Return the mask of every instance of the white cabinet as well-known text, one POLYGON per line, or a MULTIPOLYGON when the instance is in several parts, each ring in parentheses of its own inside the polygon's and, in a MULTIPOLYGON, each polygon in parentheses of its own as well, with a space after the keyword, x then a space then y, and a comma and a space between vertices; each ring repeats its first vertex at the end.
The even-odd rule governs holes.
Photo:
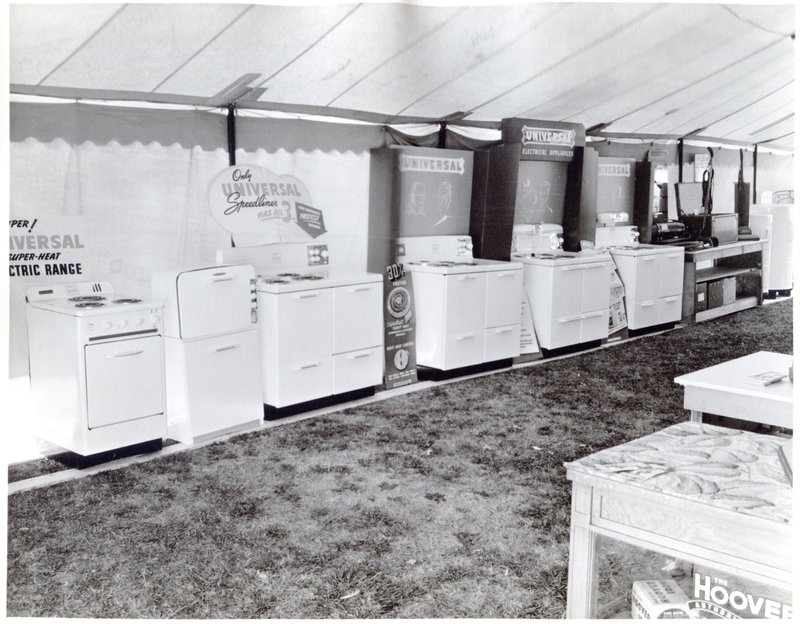
POLYGON ((274 408, 281 408, 352 391, 379 385, 383 378, 382 281, 368 283, 318 288, 295 292, 276 293, 258 292, 259 330, 261 349, 263 403, 274 408))
POLYGON ((546 349, 553 349, 602 339, 608 336, 610 290, 610 258, 606 256, 586 257, 565 256, 559 259, 546 259, 532 258, 524 261, 524 287, 530 300, 534 326, 540 346, 546 349))
POLYGON ((482 270, 452 274, 434 272, 406 267, 412 276, 417 324, 416 331, 417 363, 422 366, 445 371, 512 358, 519 355, 519 347, 522 271, 517 265, 494 270, 482 270))
POLYGON ((678 247, 651 245, 642 245, 637 247, 610 250, 625 290, 626 312, 629 329, 635 330, 679 321, 681 317, 683 286, 684 249, 678 247))

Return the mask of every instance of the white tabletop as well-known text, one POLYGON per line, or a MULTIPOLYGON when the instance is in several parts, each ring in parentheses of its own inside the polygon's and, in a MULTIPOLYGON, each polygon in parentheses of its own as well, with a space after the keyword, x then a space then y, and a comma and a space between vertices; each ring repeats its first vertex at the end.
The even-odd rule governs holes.
POLYGON ((793 384, 787 376, 794 356, 761 351, 742 357, 674 378, 675 382, 686 387, 708 388, 751 397, 759 397, 774 401, 792 403, 793 384), (760 386, 747 382, 749 376, 769 371, 787 374, 786 378, 768 386, 760 386))

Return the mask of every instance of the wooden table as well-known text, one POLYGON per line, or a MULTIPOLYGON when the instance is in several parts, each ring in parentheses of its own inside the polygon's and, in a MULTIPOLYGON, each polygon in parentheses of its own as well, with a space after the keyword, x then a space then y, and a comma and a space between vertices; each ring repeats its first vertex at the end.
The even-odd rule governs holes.
POLYGON ((597 617, 597 554, 599 537, 610 538, 753 582, 764 584, 781 592, 792 591, 792 488, 778 460, 777 449, 786 439, 694 422, 685 422, 648 436, 566 464, 568 478, 573 482, 569 572, 566 619, 597 617))
POLYGON ((703 413, 725 416, 753 422, 793 429, 792 417, 793 407, 793 385, 789 378, 765 387, 751 384, 746 381, 748 376, 767 371, 772 371, 787 374, 793 359, 792 355, 786 355, 762 351, 674 378, 675 382, 684 386, 684 408, 691 410, 691 421, 702 422, 703 413))

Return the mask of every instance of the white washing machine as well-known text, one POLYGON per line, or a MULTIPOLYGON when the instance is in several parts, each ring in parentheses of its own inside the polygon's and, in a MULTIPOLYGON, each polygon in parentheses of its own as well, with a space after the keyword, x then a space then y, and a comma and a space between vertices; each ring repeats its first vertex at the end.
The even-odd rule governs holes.
POLYGON ((232 248, 217 251, 217 260, 221 263, 246 263, 252 265, 257 273, 256 288, 261 359, 261 386, 265 417, 272 420, 334 403, 371 395, 383 381, 383 275, 333 268, 327 245, 301 243, 232 248))
POLYGON ((534 227, 530 232, 515 231, 511 259, 523 264, 523 285, 529 306, 537 339, 541 348, 551 350, 608 338, 610 307, 611 256, 606 252, 566 252, 561 249, 562 227, 555 224, 542 224, 534 227))
POLYGON ((507 360, 520 355, 522 267, 521 263, 473 258, 471 237, 454 235, 396 238, 396 259, 412 277, 416 323, 416 360, 418 365, 439 371, 448 371, 507 360))
POLYGON ((26 290, 31 395, 34 404, 33 425, 35 435, 45 441, 82 456, 89 456, 147 443, 155 450, 160 447, 166 434, 163 329, 162 318, 163 304, 115 295, 109 282, 87 282, 83 283, 31 287, 26 290))
POLYGON ((248 265, 172 269, 155 273, 152 282, 153 297, 164 301, 164 320, 168 435, 171 439, 190 444, 259 425, 263 417, 254 269, 248 265))

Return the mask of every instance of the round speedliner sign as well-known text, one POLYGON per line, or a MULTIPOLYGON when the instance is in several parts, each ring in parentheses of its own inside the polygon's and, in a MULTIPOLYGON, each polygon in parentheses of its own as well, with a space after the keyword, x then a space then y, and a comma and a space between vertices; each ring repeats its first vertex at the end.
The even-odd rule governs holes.
POLYGON ((322 210, 313 207, 309 192, 299 179, 290 175, 278 175, 264 168, 251 165, 237 165, 223 170, 213 178, 209 186, 209 208, 214 219, 231 234, 236 246, 252 246, 276 243, 303 242, 316 238, 326 232, 322 210))

